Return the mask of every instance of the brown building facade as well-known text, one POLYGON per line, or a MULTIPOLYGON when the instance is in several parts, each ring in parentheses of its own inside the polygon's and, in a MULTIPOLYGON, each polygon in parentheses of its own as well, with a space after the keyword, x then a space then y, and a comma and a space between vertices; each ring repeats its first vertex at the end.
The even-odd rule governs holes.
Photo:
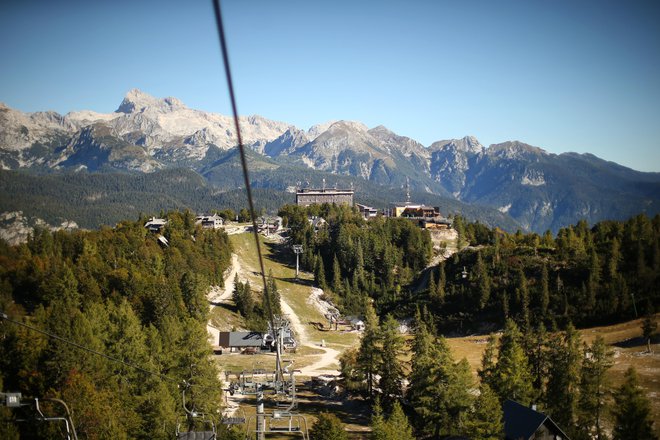
POLYGON ((324 203, 341 205, 342 204, 353 206, 354 189, 343 189, 329 188, 327 189, 298 189, 296 192, 296 204, 299 206, 307 206, 315 204, 322 204, 324 203))

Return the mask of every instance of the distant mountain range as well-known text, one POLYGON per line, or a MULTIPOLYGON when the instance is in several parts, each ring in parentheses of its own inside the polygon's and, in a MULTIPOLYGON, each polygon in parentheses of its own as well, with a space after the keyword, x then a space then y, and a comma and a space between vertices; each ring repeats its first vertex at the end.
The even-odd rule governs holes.
MULTIPOLYGON (((380 185, 390 188, 378 197, 366 197, 374 202, 383 204, 399 200, 387 200, 386 194, 399 194, 407 181, 416 198, 426 198, 437 203, 454 201, 453 206, 460 211, 469 204, 483 207, 476 210, 486 214, 491 222, 499 222, 493 210, 501 212, 500 222, 539 232, 554 230, 582 219, 593 222, 605 219, 622 219, 641 212, 651 215, 660 212, 660 173, 642 173, 588 154, 566 153, 557 155, 517 141, 507 142, 484 147, 473 137, 435 142, 427 147, 410 138, 398 135, 382 126, 369 129, 362 123, 350 121, 333 121, 314 126, 305 131, 291 125, 257 116, 240 117, 243 140, 252 150, 250 161, 257 187, 282 191, 299 183, 319 181, 321 175, 352 176, 351 183, 368 182, 370 188, 380 185)), ((0 168, 42 174, 77 172, 151 173, 172 168, 189 168, 203 176, 210 187, 227 190, 243 185, 239 165, 235 155, 236 137, 231 117, 191 109, 175 98, 158 99, 138 90, 130 90, 114 113, 104 114, 90 111, 72 112, 63 116, 53 112, 23 113, 0 103, 0 168)))

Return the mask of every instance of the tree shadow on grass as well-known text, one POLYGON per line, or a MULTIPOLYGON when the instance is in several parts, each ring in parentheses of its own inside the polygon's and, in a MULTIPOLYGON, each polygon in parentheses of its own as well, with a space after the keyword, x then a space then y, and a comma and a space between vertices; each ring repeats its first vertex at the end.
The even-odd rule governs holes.
MULTIPOLYGON (((631 338, 613 343, 612 345, 619 348, 624 348, 645 347, 647 344, 647 340, 640 335, 639 337, 631 338)), ((651 344, 656 344, 660 342, 660 335, 653 335, 651 338, 651 344)))
POLYGON ((266 258, 272 261, 292 269, 295 269, 295 255, 293 251, 289 245, 284 243, 265 243, 266 248, 270 251, 266 258))
POLYGON ((216 307, 218 307, 228 311, 236 314, 238 313, 238 309, 235 305, 222 302, 218 302, 208 301, 208 303, 216 307))

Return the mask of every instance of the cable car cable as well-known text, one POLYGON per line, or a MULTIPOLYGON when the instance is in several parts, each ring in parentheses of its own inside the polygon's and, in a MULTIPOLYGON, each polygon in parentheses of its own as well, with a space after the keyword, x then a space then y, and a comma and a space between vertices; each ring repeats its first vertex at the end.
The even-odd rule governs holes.
POLYGON ((149 370, 138 365, 114 357, 82 345, 55 334, 35 327, 13 319, 9 317, 6 313, 0 311, 0 319, 1 319, 36 332, 65 343, 77 348, 111 361, 160 378, 160 379, 181 385, 192 387, 193 385, 195 387, 212 389, 212 387, 191 384, 184 380, 178 380, 157 372, 149 370))
POLYGON ((275 332, 274 319, 265 271, 265 267, 259 238, 253 199, 245 150, 240 129, 239 118, 235 96, 224 29, 221 11, 220 0, 213 0, 216 22, 223 60, 225 69, 225 73, 234 120, 241 162, 248 201, 254 236, 264 289, 264 293, 265 303, 269 317, 272 332, 275 332))

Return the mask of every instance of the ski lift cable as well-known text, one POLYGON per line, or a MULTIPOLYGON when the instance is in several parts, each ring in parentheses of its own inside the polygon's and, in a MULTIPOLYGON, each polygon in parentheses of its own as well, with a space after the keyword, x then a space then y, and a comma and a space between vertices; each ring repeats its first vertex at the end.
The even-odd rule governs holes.
POLYGON ((248 166, 244 146, 240 129, 239 118, 230 67, 229 58, 224 29, 221 11, 220 0, 214 0, 213 2, 218 33, 221 49, 225 70, 225 74, 234 120, 244 180, 252 223, 253 231, 261 273, 264 291, 264 299, 272 329, 275 329, 273 311, 266 278, 264 262, 260 244, 256 219, 256 214, 254 206, 249 176, 248 166))
POLYGON ((155 376, 163 380, 189 387, 210 388, 210 387, 192 384, 184 380, 178 380, 157 372, 144 368, 140 366, 106 354, 82 345, 50 332, 38 328, 11 318, 4 312, 0 310, 0 319, 28 329, 65 343, 79 349, 104 358, 113 362, 129 367, 147 374, 155 376))

